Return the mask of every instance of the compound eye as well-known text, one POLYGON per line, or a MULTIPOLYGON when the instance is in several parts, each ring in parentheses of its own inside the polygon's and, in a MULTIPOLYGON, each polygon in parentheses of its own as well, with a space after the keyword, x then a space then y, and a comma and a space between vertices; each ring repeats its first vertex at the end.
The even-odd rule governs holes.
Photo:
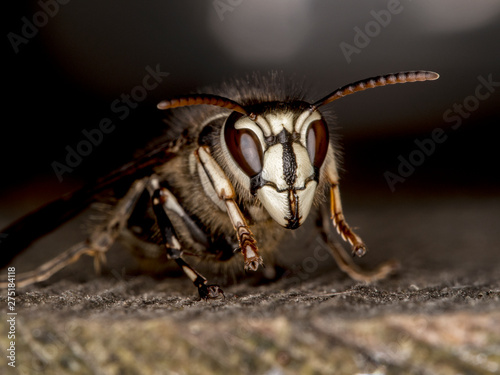
POLYGON ((236 129, 235 124, 237 120, 242 115, 231 115, 226 122, 224 129, 224 137, 227 147, 233 158, 245 174, 250 177, 253 177, 261 172, 263 163, 263 152, 258 138, 252 130, 248 129, 236 129))
POLYGON ((323 120, 314 120, 309 126, 306 137, 307 150, 311 161, 315 167, 320 168, 324 161, 327 153, 329 142, 328 128, 323 120))

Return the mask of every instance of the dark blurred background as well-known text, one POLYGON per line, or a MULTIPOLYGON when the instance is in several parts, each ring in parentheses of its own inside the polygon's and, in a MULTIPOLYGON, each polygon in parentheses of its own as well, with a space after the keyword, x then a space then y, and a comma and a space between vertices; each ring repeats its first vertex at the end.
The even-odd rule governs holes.
POLYGON ((4 39, 3 124, 0 139, 0 228, 45 202, 79 187, 85 182, 103 175, 129 160, 135 148, 143 146, 162 129, 162 113, 155 108, 157 101, 254 71, 282 70, 285 74, 305 80, 312 89, 309 99, 314 100, 347 83, 379 74, 416 69, 434 70, 442 76, 438 81, 385 87, 354 95, 330 105, 337 115, 345 157, 342 190, 347 202, 354 202, 363 194, 383 201, 426 194, 435 196, 464 195, 497 197, 500 180, 498 145, 500 118, 500 3, 495 1, 393 1, 354 2, 233 0, 165 2, 107 1, 18 1, 7 4, 2 23, 4 39), (116 127, 60 182, 51 166, 54 161, 65 163, 67 145, 74 148, 85 138, 82 131, 96 129, 103 118, 110 118, 116 127), (402 158, 407 160, 417 148, 415 141, 430 138, 437 127, 443 129, 447 139, 422 159, 413 153, 417 166, 390 189, 386 172, 397 174, 402 158), (148 92, 140 103, 127 114, 113 110, 112 103, 133 92, 138 95, 148 67, 165 73, 160 84, 148 92), (477 88, 483 80, 496 82, 489 88, 477 88), (459 114, 456 104, 468 108, 459 114))
MULTIPOLYGON (((498 323, 500 183, 500 2, 496 0, 347 1, 301 0, 186 0, 182 1, 16 0, 2 4, 3 45, 3 119, 0 134, 0 262, 10 257, 2 229, 17 218, 117 168, 163 129, 163 113, 155 108, 158 101, 254 71, 280 70, 311 87, 310 100, 316 100, 344 84, 380 74, 417 69, 434 70, 442 76, 438 81, 383 87, 353 95, 328 105, 337 115, 344 156, 341 189, 346 219, 367 244, 369 252, 358 263, 369 268, 386 259, 397 259, 403 265, 399 274, 368 288, 340 273, 333 260, 315 257, 318 244, 307 231, 312 221, 290 234, 283 253, 288 268, 282 282, 251 289, 245 281, 224 289, 228 298, 211 304, 196 303, 196 292, 187 278, 153 281, 146 276, 138 261, 117 247, 109 251, 105 277, 96 278, 91 257, 84 257, 42 284, 30 286, 15 298, 22 318, 18 343, 19 367, 30 373, 41 370, 45 374, 73 371, 143 373, 179 367, 218 369, 215 373, 253 373, 280 374, 292 371, 357 368, 343 373, 446 373, 492 373, 497 369, 498 323), (51 163, 65 163, 68 147, 74 148, 107 117, 115 128, 59 182, 51 163), (142 95, 141 85, 149 70, 158 68, 163 80, 126 114, 122 101, 125 95, 142 95), (429 155, 421 153, 417 144, 425 144, 429 155), (437 134, 442 143, 428 141, 437 134)), ((84 238, 79 224, 85 221, 84 214, 38 242, 14 262, 17 274, 31 270, 84 238)), ((220 281, 211 273, 205 273, 211 283, 220 281)), ((0 269, 0 280, 7 275, 5 268, 0 269)))

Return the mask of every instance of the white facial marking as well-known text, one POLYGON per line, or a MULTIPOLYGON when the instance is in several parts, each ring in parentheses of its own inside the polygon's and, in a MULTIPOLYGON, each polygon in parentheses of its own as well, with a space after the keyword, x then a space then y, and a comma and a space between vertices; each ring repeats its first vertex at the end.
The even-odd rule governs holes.
POLYGON ((287 226, 287 220, 284 218, 287 216, 289 204, 288 201, 288 192, 286 191, 279 193, 273 188, 269 186, 265 186, 257 191, 257 196, 273 219, 278 223, 283 226, 287 226))
MULTIPOLYGON (((285 228, 289 223, 287 219, 292 219, 293 214, 290 210, 289 195, 288 191, 279 192, 269 186, 265 186, 257 191, 257 196, 273 219, 285 228)), ((317 185, 316 181, 309 181, 304 190, 296 190, 299 213, 298 214, 301 226, 309 214, 315 194, 317 185)))
POLYGON ((255 123, 259 124, 259 126, 262 130, 264 134, 266 137, 271 135, 272 134, 272 130, 271 127, 264 117, 263 117, 259 115, 256 118, 255 123))
POLYGON ((263 164, 262 177, 264 180, 273 182, 280 190, 287 189, 288 186, 284 178, 283 167, 283 148, 281 144, 277 144, 272 146, 268 149, 264 155, 264 160, 263 164))
POLYGON ((307 110, 299 116, 295 124, 295 131, 301 135, 301 142, 305 147, 306 145, 306 134, 308 129, 308 125, 313 121, 322 119, 321 118, 321 116, 319 112, 315 111, 311 113, 311 112, 307 110))
POLYGON ((306 179, 312 176, 314 172, 314 169, 312 165, 306 148, 301 145, 294 143, 293 146, 293 151, 295 155, 297 167, 296 172, 296 178, 295 187, 300 188, 304 187, 306 179))
MULTIPOLYGON (((238 129, 248 129, 252 131, 258 138, 261 144, 261 147, 265 145, 265 141, 264 139, 265 133, 263 128, 258 125, 257 124, 257 123, 253 121, 248 118, 242 118, 235 123, 235 128, 238 129)), ((264 151, 264 147, 263 148, 264 151)))
MULTIPOLYGON (((281 226, 293 228, 303 223, 310 211, 313 203, 318 182, 311 180, 315 171, 310 159, 307 149, 307 132, 311 123, 322 118, 318 111, 311 112, 307 108, 297 118, 292 110, 280 110, 264 115, 258 115, 254 122, 248 117, 241 117, 234 125, 236 129, 249 129, 257 136, 263 151, 262 170, 260 176, 264 184, 256 189, 255 193, 269 215, 281 226), (285 137, 289 143, 284 147, 281 143, 270 144, 266 139, 271 136, 277 136, 285 130, 289 134, 285 137), (292 206, 299 211, 291 212, 292 206)), ((231 170, 237 181, 242 185, 250 189, 250 179, 236 164, 222 138, 222 149, 231 170)))
MULTIPOLYGON (((264 155, 264 160, 263 164, 262 177, 264 180, 273 182, 278 187, 279 191, 290 188, 284 178, 283 163, 283 147, 281 144, 277 144, 269 148, 264 155)), ((314 172, 314 169, 310 161, 307 150, 301 145, 294 143, 292 147, 296 160, 297 167, 296 172, 296 179, 294 187, 300 189, 304 187, 306 179, 312 176, 314 172)))
POLYGON ((273 135, 277 135, 285 128, 288 132, 292 133, 294 125, 293 122, 293 115, 291 112, 285 113, 287 112, 281 112, 276 114, 267 114, 266 118, 272 130, 273 135))
POLYGON ((297 191, 298 198, 299 204, 299 210, 300 224, 303 224, 309 213, 313 202, 316 190, 317 184, 315 181, 310 181, 307 185, 305 189, 297 191))

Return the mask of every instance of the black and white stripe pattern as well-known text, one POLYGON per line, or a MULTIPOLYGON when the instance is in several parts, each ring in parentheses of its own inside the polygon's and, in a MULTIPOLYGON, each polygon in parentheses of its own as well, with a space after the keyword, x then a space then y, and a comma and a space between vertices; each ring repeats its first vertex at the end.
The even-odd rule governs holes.
POLYGON ((243 117, 236 121, 235 128, 239 130, 244 129, 252 131, 259 141, 263 151, 263 170, 255 176, 249 177, 239 170, 237 163, 231 159, 230 153, 223 144, 223 150, 229 160, 229 168, 242 185, 246 186, 254 196, 257 196, 271 216, 284 227, 294 229, 301 225, 310 211, 318 181, 318 170, 313 166, 308 154, 306 137, 308 126, 312 121, 322 119, 318 111, 310 111, 309 106, 305 104, 296 107, 286 106, 261 111, 253 120, 248 117, 243 117))

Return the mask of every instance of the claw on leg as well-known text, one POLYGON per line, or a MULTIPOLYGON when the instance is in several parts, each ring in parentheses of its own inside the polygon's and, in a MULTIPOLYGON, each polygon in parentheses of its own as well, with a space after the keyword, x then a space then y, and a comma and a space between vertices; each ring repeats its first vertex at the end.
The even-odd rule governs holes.
POLYGON ((210 285, 203 284, 198 287, 198 291, 201 299, 207 300, 210 299, 214 299, 219 298, 222 294, 222 296, 225 300, 225 295, 223 291, 219 286, 214 284, 210 285))
POLYGON ((258 249, 256 245, 256 242, 251 231, 246 225, 240 224, 237 228, 237 233, 240 244, 241 251, 244 258, 244 267, 245 271, 249 270, 253 271, 257 271, 259 265, 263 265, 263 260, 261 256, 259 256, 258 249))
POLYGON ((338 185, 332 185, 330 189, 331 219, 338 232, 344 240, 349 242, 352 246, 352 254, 361 257, 366 254, 366 246, 358 235, 356 235, 346 222, 343 214, 342 209, 339 190, 338 185))
POLYGON ((360 244, 358 245, 354 245, 353 248, 352 254, 357 256, 360 257, 364 256, 366 253, 366 249, 364 244, 360 244))
POLYGON ((201 298, 205 300, 218 298, 222 295, 225 299, 224 291, 217 285, 213 284, 207 286, 207 279, 198 272, 187 263, 181 258, 175 259, 176 263, 180 266, 184 273, 190 278, 193 283, 198 289, 199 294, 201 298))
POLYGON ((245 265, 244 267, 245 271, 251 270, 252 271, 257 271, 259 266, 260 265, 264 266, 264 264, 261 256, 257 257, 253 257, 248 259, 245 259, 245 265))

